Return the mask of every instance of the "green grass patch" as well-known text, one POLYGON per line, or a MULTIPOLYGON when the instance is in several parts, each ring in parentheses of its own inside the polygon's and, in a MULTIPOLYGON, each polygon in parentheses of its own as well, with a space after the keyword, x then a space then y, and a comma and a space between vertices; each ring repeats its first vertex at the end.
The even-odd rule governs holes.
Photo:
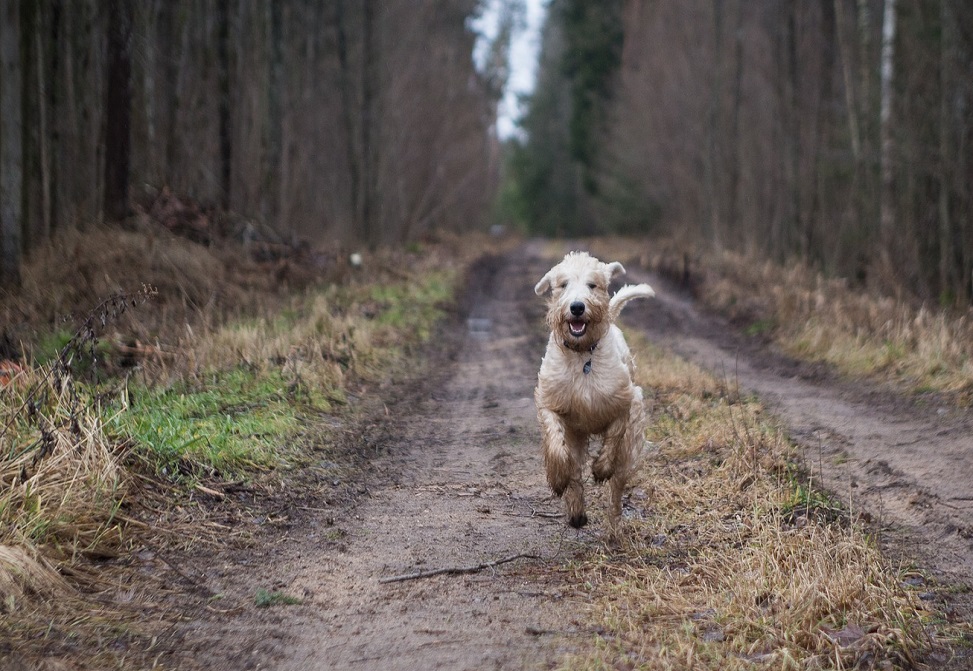
POLYGON ((453 291, 453 282, 450 276, 442 272, 433 272, 424 278, 424 282, 416 283, 406 282, 374 286, 371 290, 371 299, 382 306, 376 320, 384 326, 410 333, 421 342, 429 339, 433 325, 442 315, 442 304, 451 298, 453 291))
POLYGON ((115 435, 130 437, 160 473, 181 478, 206 474, 233 477, 245 476, 248 471, 277 468, 300 456, 291 446, 302 429, 302 418, 332 411, 335 404, 343 403, 348 379, 383 376, 410 346, 428 340, 454 290, 454 274, 434 270, 410 281, 329 288, 308 296, 263 319, 234 322, 200 338, 192 347, 196 367, 208 372, 176 371, 166 388, 132 383, 115 405, 110 426, 115 435))
POLYGON ((299 417, 302 413, 327 411, 331 405, 321 393, 291 382, 279 371, 259 374, 239 368, 231 371, 208 375, 204 384, 193 387, 181 384, 169 389, 147 388, 138 384, 130 387, 119 410, 113 417, 112 428, 117 433, 131 437, 162 473, 173 475, 184 472, 186 461, 223 475, 238 475, 250 469, 263 469, 283 465, 290 440, 301 428, 299 417))
POLYGON ((760 319, 753 322, 746 327, 745 332, 749 337, 772 334, 775 329, 776 325, 773 319, 760 319))
POLYGON ((257 590, 254 600, 255 606, 259 608, 263 608, 282 605, 299 605, 303 603, 301 599, 291 596, 279 591, 270 591, 262 588, 257 590))

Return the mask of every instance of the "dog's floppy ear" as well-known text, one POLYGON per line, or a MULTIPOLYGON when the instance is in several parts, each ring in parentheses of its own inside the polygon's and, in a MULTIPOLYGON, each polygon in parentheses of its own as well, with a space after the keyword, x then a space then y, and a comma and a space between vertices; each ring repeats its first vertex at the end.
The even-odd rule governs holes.
POLYGON ((605 265, 605 269, 608 274, 609 279, 612 279, 616 276, 620 274, 625 274, 625 270, 621 263, 616 261, 605 265))
POLYGON ((550 270, 534 287, 535 294, 539 296, 542 295, 551 288, 552 274, 550 270))

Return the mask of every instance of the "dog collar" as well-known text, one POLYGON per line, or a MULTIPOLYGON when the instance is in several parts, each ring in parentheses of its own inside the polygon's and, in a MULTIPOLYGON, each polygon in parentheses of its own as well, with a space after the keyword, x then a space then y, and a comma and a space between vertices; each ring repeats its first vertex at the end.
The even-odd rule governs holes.
POLYGON ((579 349, 571 345, 569 341, 565 339, 563 342, 563 346, 566 348, 579 353, 584 353, 585 351, 589 353, 593 352, 596 348, 599 342, 596 342, 592 345, 586 350, 579 349))
MULTIPOLYGON (((592 359, 590 357, 587 362, 583 366, 583 373, 587 375, 591 372, 592 359)), ((583 353, 583 351, 570 346, 569 342, 565 340, 563 345, 567 348, 580 353, 583 353)), ((596 342, 586 351, 591 355, 597 347, 598 342, 596 342)))

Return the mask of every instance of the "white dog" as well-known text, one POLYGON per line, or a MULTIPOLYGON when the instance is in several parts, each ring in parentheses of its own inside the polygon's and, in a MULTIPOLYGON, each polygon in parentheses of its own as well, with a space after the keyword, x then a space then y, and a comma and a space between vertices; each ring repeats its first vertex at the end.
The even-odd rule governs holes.
POLYGON ((556 496, 564 496, 570 526, 580 528, 587 523, 582 482, 582 468, 587 456, 589 436, 602 435, 602 448, 592 462, 591 471, 597 483, 609 480, 611 504, 609 518, 611 528, 615 529, 621 513, 622 492, 631 475, 644 440, 645 415, 641 388, 633 384, 634 361, 621 331, 614 323, 625 303, 634 298, 655 296, 654 290, 646 284, 624 286, 611 298, 607 290, 613 277, 626 271, 619 262, 605 264, 583 252, 571 252, 535 285, 535 293, 541 295, 551 290, 547 320, 551 333, 538 376, 535 401, 543 438, 543 452, 548 483, 556 496))

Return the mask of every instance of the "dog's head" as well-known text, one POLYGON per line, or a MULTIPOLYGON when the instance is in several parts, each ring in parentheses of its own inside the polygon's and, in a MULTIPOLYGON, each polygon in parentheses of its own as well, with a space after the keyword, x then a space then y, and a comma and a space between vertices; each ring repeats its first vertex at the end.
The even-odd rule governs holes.
POLYGON ((548 326, 558 335, 566 347, 580 351, 591 349, 605 334, 609 327, 609 300, 608 287, 613 277, 626 271, 619 262, 604 263, 584 252, 571 252, 558 264, 551 269, 535 286, 535 294, 540 295, 551 292, 547 317, 548 326))

